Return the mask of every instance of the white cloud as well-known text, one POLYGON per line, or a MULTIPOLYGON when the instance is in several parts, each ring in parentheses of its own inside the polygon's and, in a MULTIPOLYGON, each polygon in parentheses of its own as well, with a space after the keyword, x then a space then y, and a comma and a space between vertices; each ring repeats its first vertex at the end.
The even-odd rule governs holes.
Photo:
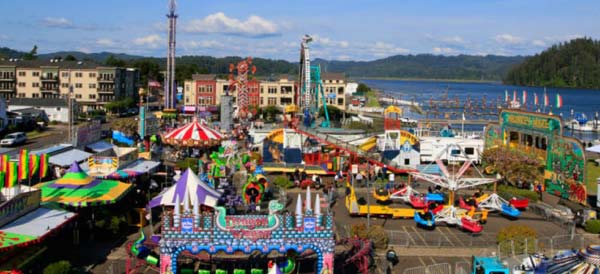
POLYGON ((188 41, 182 42, 182 47, 187 50, 201 48, 223 48, 224 44, 213 40, 209 40, 207 41, 188 41))
POLYGON ((337 60, 343 61, 347 61, 352 60, 352 57, 348 55, 339 55, 337 58, 337 60))
POLYGON ((500 43, 507 44, 518 44, 522 42, 523 40, 522 38, 508 34, 499 34, 494 37, 494 40, 500 43))
POLYGON ((545 41, 541 40, 533 40, 532 43, 532 45, 539 47, 546 47, 547 45, 547 43, 545 41))
POLYGON ((440 41, 453 44, 463 44, 467 42, 461 37, 459 36, 453 36, 451 37, 444 37, 440 39, 440 41))
POLYGON ((162 45, 164 44, 162 39, 159 35, 155 34, 151 35, 150 35, 134 39, 133 42, 135 45, 148 47, 149 48, 157 48, 162 45))
POLYGON ((313 41, 314 44, 323 46, 328 47, 335 47, 348 48, 350 44, 348 41, 340 41, 334 40, 330 38, 317 35, 312 35, 313 41))
POLYGON ((76 50, 84 53, 90 53, 93 51, 89 48, 85 47, 81 47, 76 50))
POLYGON ((100 46, 109 47, 116 45, 114 44, 116 43, 112 40, 107 38, 100 38, 95 41, 96 45, 100 46))
POLYGON ((448 55, 452 54, 456 54, 457 52, 455 49, 447 47, 434 47, 433 49, 433 53, 438 54, 448 55))
POLYGON ((378 41, 369 48, 368 49, 371 53, 377 57, 386 57, 392 55, 404 54, 409 53, 409 50, 404 48, 398 47, 392 44, 387 43, 379 41, 378 41))
POLYGON ((72 28, 74 27, 71 21, 63 17, 47 17, 41 20, 42 25, 47 27, 62 28, 72 28))
POLYGON ((219 12, 205 17, 206 18, 192 20, 186 23, 183 23, 182 29, 186 32, 195 33, 220 33, 234 35, 254 37, 271 36, 279 34, 279 28, 274 22, 267 20, 259 16, 253 15, 249 17, 244 21, 234 18, 226 16, 223 12, 219 12))

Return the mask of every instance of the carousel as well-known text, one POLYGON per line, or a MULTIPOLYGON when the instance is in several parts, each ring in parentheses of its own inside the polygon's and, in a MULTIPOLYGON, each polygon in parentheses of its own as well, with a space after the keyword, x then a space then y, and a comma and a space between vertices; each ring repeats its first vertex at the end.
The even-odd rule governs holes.
POLYGON ((163 136, 163 142, 174 146, 187 147, 207 147, 219 145, 224 136, 217 131, 209 127, 204 120, 200 121, 194 119, 191 123, 175 129, 163 136))

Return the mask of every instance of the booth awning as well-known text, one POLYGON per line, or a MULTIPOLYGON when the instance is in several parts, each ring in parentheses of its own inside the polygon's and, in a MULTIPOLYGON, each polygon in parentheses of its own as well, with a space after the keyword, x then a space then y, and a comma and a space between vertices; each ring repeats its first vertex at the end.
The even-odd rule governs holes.
POLYGON ((54 155, 48 159, 50 164, 59 166, 64 167, 70 166, 73 162, 77 162, 78 163, 83 161, 89 158, 92 154, 86 152, 78 149, 73 149, 68 151, 54 155))

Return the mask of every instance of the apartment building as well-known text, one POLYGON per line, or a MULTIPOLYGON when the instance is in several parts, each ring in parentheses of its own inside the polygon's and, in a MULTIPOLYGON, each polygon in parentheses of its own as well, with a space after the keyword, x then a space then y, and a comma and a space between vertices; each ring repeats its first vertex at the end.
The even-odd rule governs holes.
POLYGON ((139 72, 137 69, 110 67, 102 66, 92 62, 52 60, 36 60, 28 61, 12 59, 0 61, 0 97, 10 100, 10 98, 59 98, 67 96, 72 88, 72 95, 84 111, 103 108, 107 103, 127 97, 133 98, 138 101, 139 72))
MULTIPOLYGON (((346 110, 346 95, 345 97, 346 79, 344 73, 335 73, 325 72, 321 74, 321 78, 323 83, 323 92, 326 99, 326 103, 330 106, 334 106, 341 110, 346 110)), ((322 100, 319 103, 320 107, 322 104, 322 100)))
MULTIPOLYGON (((256 105, 260 107, 273 106, 284 106, 293 104, 297 104, 298 82, 285 75, 277 77, 261 80, 251 80, 248 82, 249 100, 249 105, 256 105)), ((220 99, 229 89, 229 81, 222 79, 217 79, 216 75, 212 74, 197 74, 192 76, 192 80, 186 80, 184 84, 184 105, 203 107, 216 105, 220 104, 220 99)), ((344 75, 340 73, 322 73, 323 91, 328 105, 334 106, 342 110, 346 109, 345 104, 346 100, 345 96, 346 82, 344 75)), ((237 91, 230 91, 228 94, 234 97, 234 103, 237 99, 237 91)), ((323 105, 321 100, 318 105, 323 105)))

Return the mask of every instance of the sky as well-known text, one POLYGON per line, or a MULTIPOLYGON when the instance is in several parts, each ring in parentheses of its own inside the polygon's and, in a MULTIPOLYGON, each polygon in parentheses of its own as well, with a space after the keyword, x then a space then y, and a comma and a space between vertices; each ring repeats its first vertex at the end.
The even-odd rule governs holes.
MULTIPOLYGON (((600 39, 600 0, 504 0, 441 1, 431 0, 410 1, 386 0, 375 1, 367 0, 259 0, 178 0, 177 5, 177 55, 249 56, 298 61, 301 39, 304 34, 310 34, 314 39, 311 45, 311 57, 333 60, 372 60, 400 54, 418 54, 425 53, 447 55, 469 54, 476 55, 532 55, 556 43, 584 36, 600 39)), ((168 0, 104 0, 100 1, 80 0, 20 0, 0 2, 0 46, 27 51, 37 44, 39 53, 73 50, 87 52, 106 51, 158 57, 166 56, 166 49, 168 0)))

